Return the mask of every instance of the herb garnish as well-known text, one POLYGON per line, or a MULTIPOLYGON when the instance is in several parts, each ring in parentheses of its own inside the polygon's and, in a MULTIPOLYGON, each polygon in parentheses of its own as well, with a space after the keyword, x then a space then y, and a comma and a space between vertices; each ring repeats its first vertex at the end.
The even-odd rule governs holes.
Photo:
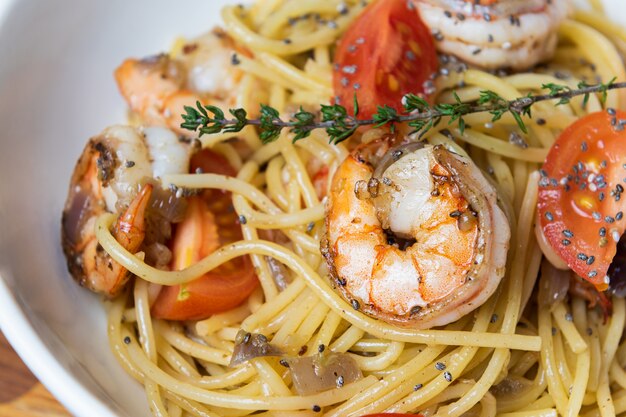
POLYGON ((480 91, 480 97, 474 102, 463 102, 454 91, 455 102, 431 105, 424 99, 414 94, 406 94, 402 101, 403 113, 387 105, 378 107, 371 119, 358 119, 359 108, 356 93, 354 97, 354 113, 350 116, 345 107, 338 104, 320 106, 320 117, 301 108, 287 120, 283 120, 276 109, 267 105, 261 104, 259 119, 248 119, 246 111, 241 108, 228 110, 234 118, 227 118, 222 110, 215 106, 196 103, 196 108, 188 106, 184 107, 186 113, 181 115, 184 120, 180 127, 193 131, 198 131, 200 136, 207 134, 238 132, 248 125, 259 126, 261 139, 265 144, 276 140, 285 127, 294 133, 293 142, 298 141, 309 136, 313 129, 324 129, 330 138, 329 143, 337 144, 349 138, 360 126, 371 125, 378 127, 389 125, 393 131, 395 124, 405 122, 422 136, 440 123, 443 117, 449 117, 449 124, 456 122, 462 135, 466 125, 463 116, 474 113, 489 112, 492 116, 492 122, 499 121, 507 112, 513 116, 522 132, 527 133, 527 128, 521 116, 531 117, 531 106, 538 102, 559 99, 557 105, 568 104, 573 97, 584 95, 583 106, 587 104, 590 94, 599 93, 603 104, 609 90, 626 88, 626 82, 615 83, 615 78, 608 82, 590 85, 583 81, 578 84, 575 90, 568 86, 551 83, 542 85, 542 89, 549 90, 546 94, 530 95, 508 101, 493 91, 480 91))

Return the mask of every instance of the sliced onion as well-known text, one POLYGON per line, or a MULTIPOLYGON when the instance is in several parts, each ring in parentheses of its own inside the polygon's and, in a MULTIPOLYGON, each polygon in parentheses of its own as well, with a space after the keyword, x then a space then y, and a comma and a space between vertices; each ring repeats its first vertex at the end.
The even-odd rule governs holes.
POLYGON ((270 271, 278 289, 282 291, 287 288, 287 287, 293 280, 289 273, 288 269, 281 263, 271 257, 265 257, 268 264, 270 271))
POLYGON ((233 367, 257 357, 272 356, 280 356, 284 354, 281 349, 271 344, 265 335, 246 332, 244 330, 240 330, 237 335, 235 340, 236 342, 231 361, 229 366, 233 367))
POLYGON ((287 359, 291 372, 294 387, 299 395, 309 395, 325 391, 334 388, 341 387, 346 384, 359 380, 363 377, 362 373, 354 359, 349 354, 332 352, 327 354, 320 354, 308 357, 302 357, 287 359))
POLYGON ((533 382, 525 378, 518 376, 510 375, 505 378, 500 382, 489 389, 489 390, 496 398, 501 397, 505 397, 510 398, 522 395, 525 391, 533 387, 533 382))
POLYGON ((550 262, 544 259, 541 265, 541 276, 539 286, 538 301, 540 307, 549 307, 565 299, 570 286, 570 271, 567 271, 555 268, 550 262))

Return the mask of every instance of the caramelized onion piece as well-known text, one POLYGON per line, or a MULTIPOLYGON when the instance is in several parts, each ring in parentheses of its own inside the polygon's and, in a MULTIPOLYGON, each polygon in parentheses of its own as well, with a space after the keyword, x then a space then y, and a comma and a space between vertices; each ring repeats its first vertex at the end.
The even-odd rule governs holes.
POLYGON ((341 387, 345 384, 357 381, 363 377, 362 373, 356 362, 350 355, 343 353, 336 353, 332 352, 327 354, 323 353, 308 357, 302 357, 287 359, 291 372, 294 386, 299 395, 310 395, 334 388, 341 387))
POLYGON ((555 268, 550 262, 544 259, 541 265, 541 277, 539 286, 538 301, 540 307, 549 307, 565 299, 566 296, 569 289, 570 277, 571 272, 555 268))
POLYGON ((237 335, 235 340, 236 342, 231 361, 229 366, 233 367, 257 357, 272 356, 280 356, 284 354, 281 349, 269 343, 267 337, 261 334, 251 333, 240 330, 237 335))

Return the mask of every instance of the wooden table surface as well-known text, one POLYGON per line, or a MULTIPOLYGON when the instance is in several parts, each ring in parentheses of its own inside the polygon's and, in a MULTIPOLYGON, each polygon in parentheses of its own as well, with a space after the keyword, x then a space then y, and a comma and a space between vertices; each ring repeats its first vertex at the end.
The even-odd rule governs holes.
POLYGON ((0 417, 70 417, 69 412, 38 382, 36 377, 31 373, 11 347, 0 331, 0 417))

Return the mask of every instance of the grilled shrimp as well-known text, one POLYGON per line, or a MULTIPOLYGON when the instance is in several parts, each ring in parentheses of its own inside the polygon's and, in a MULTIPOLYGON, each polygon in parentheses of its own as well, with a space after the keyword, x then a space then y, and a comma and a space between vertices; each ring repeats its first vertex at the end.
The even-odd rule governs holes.
POLYGON ((129 272, 111 258, 98 243, 95 234, 95 222, 98 216, 106 212, 121 213, 113 229, 113 236, 130 252, 136 252, 143 246, 147 257, 154 257, 153 264, 164 267, 169 261, 168 250, 163 243, 170 235, 170 222, 176 221, 184 208, 184 202, 176 197, 172 191, 163 189, 156 179, 167 173, 178 173, 187 172, 189 163, 189 147, 181 143, 174 133, 163 128, 149 128, 141 132, 135 128, 124 126, 114 126, 104 130, 101 134, 90 139, 78 161, 71 179, 70 187, 62 218, 62 242, 70 273, 82 285, 92 290, 113 297, 122 290, 129 277, 129 272))
POLYGON ((389 152, 381 159, 364 147, 358 148, 342 163, 332 180, 326 219, 327 234, 322 249, 338 292, 355 307, 372 316, 400 326, 421 329, 450 323, 478 307, 493 293, 504 274, 511 228, 504 214, 497 204, 495 190, 472 161, 438 146, 412 144, 389 152))
POLYGON ((242 73, 232 64, 233 54, 238 49, 233 40, 223 31, 217 29, 186 44, 178 57, 174 58, 167 54, 162 54, 141 59, 127 59, 115 70, 115 77, 120 91, 132 110, 147 124, 165 126, 182 133, 189 132, 180 130, 181 119, 180 114, 185 105, 195 106, 197 100, 204 102, 208 101, 221 108, 233 107, 236 93, 242 73))
POLYGON ((527 68, 549 58, 553 55, 557 42, 556 30, 569 11, 569 0, 413 0, 418 7, 422 18, 433 32, 438 50, 445 53, 454 55, 471 64, 488 69, 507 67, 517 70, 527 68))

